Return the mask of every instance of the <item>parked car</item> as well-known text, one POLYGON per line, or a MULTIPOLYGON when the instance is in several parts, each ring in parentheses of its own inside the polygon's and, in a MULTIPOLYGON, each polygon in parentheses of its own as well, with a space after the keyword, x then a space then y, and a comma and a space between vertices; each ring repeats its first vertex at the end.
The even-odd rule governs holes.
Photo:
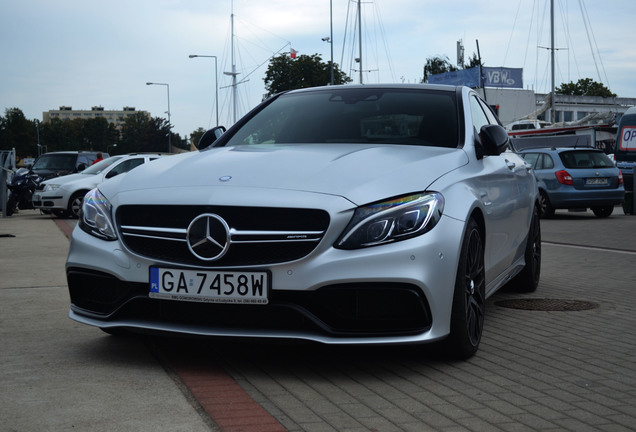
POLYGON ((599 150, 591 148, 535 148, 520 151, 520 154, 533 169, 537 179, 541 200, 541 211, 542 217, 549 218, 554 216, 556 209, 586 210, 590 208, 597 217, 607 217, 611 215, 615 206, 623 201, 625 193, 622 174, 609 157, 599 150))
POLYGON ((622 171, 625 178, 626 188, 633 192, 633 180, 634 170, 636 166, 636 107, 631 107, 622 115, 617 131, 617 137, 614 152, 614 156, 618 166, 622 171))
POLYGON ((52 152, 46 153, 37 158, 33 164, 18 170, 12 175, 8 185, 10 192, 6 206, 6 212, 7 216, 12 215, 16 208, 23 209, 29 209, 33 208, 32 197, 33 193, 42 181, 55 177, 62 176, 72 173, 82 171, 96 159, 102 153, 96 152, 61 151, 63 152, 52 152))
POLYGON ((98 186, 86 195, 80 220, 73 234, 66 266, 71 303, 69 317, 112 333, 123 331, 167 331, 185 334, 303 339, 331 344, 406 344, 442 341, 440 349, 460 359, 476 353, 481 339, 487 297, 512 280, 517 289, 535 291, 540 277, 541 245, 538 190, 532 172, 518 155, 507 150, 509 137, 485 102, 470 88, 426 85, 351 85, 293 90, 267 99, 221 135, 219 127, 206 132, 200 141, 202 151, 163 158, 98 186))
MULTIPOLYGON (((82 171, 93 163, 101 152, 91 151, 61 151, 57 152, 51 152, 45 153, 38 157, 30 169, 39 176, 42 180, 46 180, 50 178, 57 177, 82 171)), ((103 153, 103 157, 108 157, 108 153, 103 153)))
POLYGON ((634 200, 634 174, 636 167, 636 107, 630 107, 623 115, 620 120, 617 131, 616 143, 614 150, 614 157, 617 166, 623 174, 626 193, 625 199, 623 206, 625 214, 636 214, 636 206, 634 200))
POLYGON ((114 156, 100 161, 79 173, 56 178, 40 183, 32 198, 34 208, 52 212, 59 217, 67 217, 78 218, 82 203, 86 193, 104 181, 131 170, 143 164, 162 157, 162 154, 136 154, 114 156))

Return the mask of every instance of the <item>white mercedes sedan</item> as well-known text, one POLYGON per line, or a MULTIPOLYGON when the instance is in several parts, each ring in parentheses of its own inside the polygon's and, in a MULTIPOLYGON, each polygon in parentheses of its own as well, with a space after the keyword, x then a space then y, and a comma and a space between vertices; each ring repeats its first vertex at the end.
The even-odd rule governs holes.
POLYGON ((407 344, 437 342, 440 350, 462 360, 477 352, 483 329, 486 299, 507 283, 523 291, 534 291, 539 283, 541 256, 538 189, 531 169, 519 156, 508 150, 509 137, 489 107, 474 90, 464 87, 421 85, 349 85, 293 90, 269 98, 227 130, 216 128, 203 135, 197 152, 163 158, 100 185, 85 197, 78 225, 74 231, 66 266, 71 303, 70 318, 108 332, 153 331, 209 336, 291 338, 334 344, 407 344))

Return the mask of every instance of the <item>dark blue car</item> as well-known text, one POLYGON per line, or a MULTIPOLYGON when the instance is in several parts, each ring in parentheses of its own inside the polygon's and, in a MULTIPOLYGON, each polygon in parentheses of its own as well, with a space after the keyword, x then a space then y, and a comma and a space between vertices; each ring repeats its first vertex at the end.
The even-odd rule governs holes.
POLYGON ((625 193, 622 174, 607 155, 599 150, 591 148, 533 148, 518 152, 533 169, 536 177, 541 197, 542 217, 548 218, 553 216, 556 209, 584 210, 590 208, 597 217, 607 217, 611 215, 615 205, 622 203, 625 193))

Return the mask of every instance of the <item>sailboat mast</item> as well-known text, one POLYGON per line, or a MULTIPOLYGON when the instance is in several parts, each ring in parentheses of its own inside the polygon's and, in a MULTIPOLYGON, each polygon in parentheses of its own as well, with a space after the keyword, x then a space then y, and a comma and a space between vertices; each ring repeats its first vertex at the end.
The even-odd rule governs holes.
POLYGON ((554 34, 554 0, 551 0, 551 101, 550 99, 551 107, 551 122, 554 123, 556 122, 555 104, 555 57, 554 34))
POLYGON ((362 47, 361 14, 361 0, 358 0, 357 4, 358 14, 358 19, 359 41, 359 81, 361 85, 363 82, 363 74, 362 51, 362 47))
POLYGON ((231 25, 231 53, 232 69, 231 73, 232 79, 232 91, 233 113, 233 123, 236 123, 237 117, 237 90, 236 75, 235 52, 234 41, 235 37, 234 30, 234 21, 233 4, 233 0, 232 2, 231 25))

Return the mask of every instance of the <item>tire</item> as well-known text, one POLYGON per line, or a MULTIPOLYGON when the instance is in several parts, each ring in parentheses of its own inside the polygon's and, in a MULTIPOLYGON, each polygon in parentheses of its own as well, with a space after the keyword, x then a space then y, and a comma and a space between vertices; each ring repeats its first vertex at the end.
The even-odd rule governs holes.
POLYGON ((521 292, 528 293, 536 291, 540 280, 541 264, 541 231, 540 224, 539 209, 535 207, 532 217, 528 233, 528 239, 526 245, 524 257, 526 263, 524 269, 512 279, 509 285, 517 292, 521 292))
POLYGON ((468 223, 462 243, 454 291, 451 315, 450 336, 443 342, 446 353, 455 359, 460 360, 468 359, 477 352, 482 335, 485 312, 485 278, 484 255, 484 244, 480 230, 476 222, 471 218, 468 223))
POLYGON ((540 217, 548 219, 554 217, 555 212, 555 208, 551 204, 548 196, 545 191, 540 191, 540 217))
POLYGON ((9 196, 7 203, 6 202, 5 214, 7 217, 12 215, 13 214, 17 204, 17 199, 13 196, 9 196))
POLYGON ((86 193, 87 192, 76 192, 70 197, 67 209, 67 213, 69 217, 75 219, 79 218, 79 215, 82 207, 83 199, 86 193))
POLYGON ((613 212, 614 208, 614 206, 600 206, 596 207, 591 208, 596 217, 602 218, 606 218, 610 216, 613 212))
POLYGON ((53 210, 52 212, 56 217, 60 218, 64 218, 68 217, 68 215, 67 211, 63 210, 53 210))

